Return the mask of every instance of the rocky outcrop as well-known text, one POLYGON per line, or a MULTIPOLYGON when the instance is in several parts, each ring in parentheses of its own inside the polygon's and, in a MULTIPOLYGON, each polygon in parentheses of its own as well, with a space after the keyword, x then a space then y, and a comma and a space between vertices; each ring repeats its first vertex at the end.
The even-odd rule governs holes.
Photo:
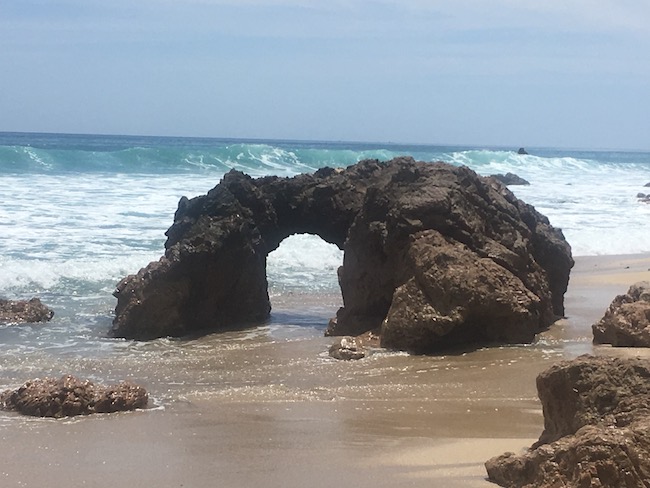
POLYGON ((500 174, 490 175, 494 178, 498 180, 502 183, 508 186, 511 185, 531 185, 528 181, 514 173, 509 172, 505 174, 500 174))
POLYGON ((21 300, 15 301, 0 299, 0 323, 29 323, 46 322, 52 319, 54 312, 46 306, 37 298, 33 298, 29 300, 21 300))
POLYGON ((175 336, 265 320, 270 310, 265 269, 266 257, 287 236, 297 233, 313 233, 344 250, 344 262, 338 273, 344 304, 327 331, 333 335, 356 335, 380 328, 384 347, 424 352, 465 343, 528 341, 564 313, 563 298, 573 261, 565 237, 531 206, 517 199, 505 186, 493 179, 480 177, 468 168, 439 163, 414 162, 411 158, 400 158, 384 163, 372 159, 344 169, 326 169, 292 178, 268 177, 255 179, 233 170, 206 195, 181 201, 169 231, 164 257, 120 282, 115 293, 118 300, 113 330, 115 336, 144 339, 170 335, 175 336))
POLYGON ((517 154, 522 155, 528 155, 528 152, 525 150, 526 149, 522 147, 518 149, 517 154))
POLYGON ((8 390, 0 394, 0 407, 5 410, 16 411, 25 415, 44 417, 65 417, 98 413, 109 413, 147 407, 148 395, 145 389, 141 387, 125 381, 113 386, 98 386, 89 381, 82 381, 73 376, 67 375, 57 380, 52 378, 36 379, 27 382, 16 390, 8 390))
POLYGON ((489 479, 501 486, 510 488, 593 487, 611 488, 630 487, 647 487, 650 479, 650 363, 646 360, 582 356, 574 360, 563 362, 538 375, 537 386, 544 413, 544 430, 538 442, 522 455, 507 453, 485 462, 489 479))
POLYGON ((622 347, 650 347, 650 282, 642 281, 631 286, 626 294, 617 296, 610 305, 602 319, 592 326, 593 334, 593 342, 597 344, 609 344, 622 347))
POLYGON ((382 327, 382 344, 417 352, 428 352, 436 347, 450 347, 463 344, 498 342, 525 343, 533 340, 535 334, 555 319, 550 306, 543 303, 544 298, 530 290, 520 278, 491 258, 479 256, 465 245, 458 242, 449 241, 437 231, 426 231, 417 236, 407 250, 403 265, 409 276, 405 283, 395 289, 387 316, 382 327))

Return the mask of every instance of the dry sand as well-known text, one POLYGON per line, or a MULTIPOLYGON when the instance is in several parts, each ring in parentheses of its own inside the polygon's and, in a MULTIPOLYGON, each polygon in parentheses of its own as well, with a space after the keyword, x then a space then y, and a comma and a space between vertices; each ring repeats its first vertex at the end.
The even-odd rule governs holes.
POLYGON ((600 318, 613 297, 640 279, 650 279, 650 256, 578 257, 566 298, 567 317, 542 335, 537 346, 489 349, 454 355, 444 359, 398 356, 375 361, 391 361, 391 369, 360 369, 361 374, 344 379, 346 364, 337 365, 340 395, 329 398, 268 398, 257 400, 243 396, 234 400, 208 394, 181 397, 156 410, 64 420, 24 419, 5 414, 0 419, 3 447, 0 457, 0 487, 63 485, 73 487, 285 487, 488 487, 483 462, 505 451, 519 451, 530 445, 541 433, 543 419, 534 388, 535 375, 556 361, 590 351, 602 354, 645 354, 645 351, 592 347, 590 325, 600 318))

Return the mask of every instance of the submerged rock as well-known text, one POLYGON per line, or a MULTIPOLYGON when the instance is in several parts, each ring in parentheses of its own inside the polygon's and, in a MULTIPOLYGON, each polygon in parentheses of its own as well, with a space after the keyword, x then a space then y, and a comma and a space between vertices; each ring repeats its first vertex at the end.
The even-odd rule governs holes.
POLYGON ((506 185, 531 185, 528 181, 513 173, 509 172, 505 174, 498 174, 490 175, 494 178, 498 180, 502 183, 506 185))
POLYGON ((410 158, 398 158, 385 163, 370 159, 344 169, 323 168, 314 173, 289 178, 269 177, 254 179, 233 169, 207 195, 181 200, 169 231, 164 257, 120 281, 114 294, 118 298, 112 332, 115 336, 139 339, 182 335, 266 320, 270 311, 266 274, 266 258, 286 237, 298 233, 313 233, 344 250, 344 262, 338 273, 344 304, 327 331, 332 335, 356 335, 381 328, 382 346, 425 353, 458 344, 528 341, 564 313, 563 298, 573 262, 569 247, 562 234, 531 206, 519 200, 503 185, 494 179, 481 177, 469 169, 442 163, 419 163, 410 158))
POLYGON ((602 319, 592 326, 593 336, 593 342, 597 344, 609 344, 622 347, 650 347, 650 281, 641 281, 631 286, 626 294, 617 296, 610 305, 602 319))
POLYGON ((54 312, 46 306, 37 298, 33 298, 29 300, 21 300, 15 301, 0 299, 0 322, 5 323, 29 323, 46 322, 52 319, 54 312))
POLYGON ((329 355, 335 359, 344 360, 356 360, 364 358, 366 354, 365 350, 355 338, 348 336, 344 336, 339 339, 329 347, 329 355))
POLYGON ((645 488, 650 478, 650 363, 646 360, 582 356, 572 361, 565 361, 540 374, 537 379, 537 386, 544 413, 544 430, 538 442, 525 454, 506 453, 485 462, 489 479, 503 487, 512 488, 590 487, 609 488, 632 487, 645 488))
POLYGON ((57 380, 53 378, 35 379, 27 382, 16 390, 8 390, 0 394, 0 405, 2 409, 16 411, 25 415, 44 417, 65 417, 98 413, 108 413, 146 407, 148 402, 148 395, 145 389, 137 385, 127 382, 122 382, 116 385, 106 387, 96 385, 87 380, 82 380, 70 375, 66 375, 57 380))
POLYGON ((639 201, 645 203, 650 203, 650 194, 639 193, 638 192, 636 196, 639 201))

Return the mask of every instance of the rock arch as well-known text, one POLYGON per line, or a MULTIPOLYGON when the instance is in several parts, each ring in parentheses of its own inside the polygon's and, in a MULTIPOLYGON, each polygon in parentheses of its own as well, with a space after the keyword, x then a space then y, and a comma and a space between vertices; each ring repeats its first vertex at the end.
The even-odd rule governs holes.
POLYGON ((299 233, 312 233, 344 250, 344 262, 338 273, 344 303, 330 329, 331 334, 356 334, 381 327, 385 346, 424 352, 464 342, 527 341, 563 313, 563 298, 572 264, 570 249, 559 230, 552 228, 546 218, 521 201, 495 180, 478 176, 467 168, 438 163, 415 162, 409 157, 385 162, 367 160, 345 169, 325 168, 291 178, 269 177, 254 179, 233 169, 207 195, 180 200, 172 226, 168 229, 165 256, 119 282, 115 294, 118 300, 112 332, 115 336, 139 339, 182 335, 265 320, 270 312, 266 275, 266 257, 288 236, 299 233))

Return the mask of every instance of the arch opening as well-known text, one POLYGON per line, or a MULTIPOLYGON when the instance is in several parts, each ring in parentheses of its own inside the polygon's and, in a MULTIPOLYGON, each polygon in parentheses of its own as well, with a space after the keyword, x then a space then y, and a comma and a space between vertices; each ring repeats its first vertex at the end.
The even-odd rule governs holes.
POLYGON ((337 271, 343 262, 343 252, 334 244, 328 243, 315 234, 302 233, 289 236, 280 243, 279 247, 267 256, 266 268, 269 297, 271 304, 270 326, 297 328, 317 330, 319 337, 327 326, 329 319, 335 316, 336 312, 342 305, 342 296, 338 281, 337 271))

